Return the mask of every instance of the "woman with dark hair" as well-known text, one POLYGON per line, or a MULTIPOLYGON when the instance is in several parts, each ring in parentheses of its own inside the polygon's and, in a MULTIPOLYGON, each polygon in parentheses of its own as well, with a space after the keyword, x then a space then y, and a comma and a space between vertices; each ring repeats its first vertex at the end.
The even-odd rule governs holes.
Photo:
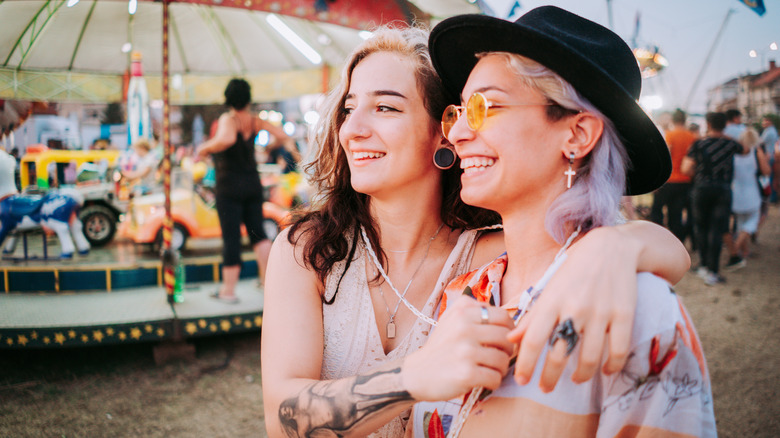
MULTIPOLYGON (((265 292, 262 349, 263 398, 267 431, 270 436, 402 436, 413 400, 399 373, 407 356, 417 351, 426 341, 443 288, 452 278, 492 259, 504 249, 501 231, 488 232, 480 228, 498 223, 494 212, 467 206, 460 200, 460 175, 451 146, 442 135, 439 118, 449 100, 431 64, 427 46, 427 32, 417 28, 396 29, 384 27, 359 46, 347 60, 339 85, 328 95, 314 139, 319 152, 309 169, 320 194, 312 209, 276 238, 270 257, 265 292)), ((674 282, 683 275, 689 263, 686 251, 672 235, 656 225, 644 223, 606 229, 580 242, 545 299, 536 308, 526 336, 540 344, 527 346, 527 354, 537 356, 559 316, 588 314, 582 320, 588 327, 588 347, 578 379, 585 380, 596 370, 588 365, 602 356, 605 343, 609 343, 609 368, 620 368, 631 325, 629 315, 633 314, 636 269, 662 270, 674 282), (616 272, 624 276, 610 276, 605 284, 601 277, 604 272, 616 272), (602 318, 592 312, 594 304, 602 318)), ((500 347, 489 361, 489 372, 465 372, 459 377, 468 385, 498 384, 512 346, 506 339, 510 325, 506 316, 504 326, 491 325, 487 330, 465 319, 436 330, 453 334, 466 333, 436 360, 469 350, 474 343, 500 347)), ((560 353, 549 356, 545 383, 553 387, 566 358, 560 353)), ((477 303, 462 302, 462 311, 476 311, 477 303)), ((421 366, 446 371, 428 362, 421 366)), ((493 309, 493 320, 498 320, 501 312, 493 309)), ((454 388, 441 388, 446 397, 454 388)))
MULTIPOLYGON (((489 328, 496 320, 492 308, 503 312, 502 318, 523 319, 548 293, 546 285, 577 241, 604 227, 621 223, 619 207, 622 194, 638 195, 652 191, 665 182, 671 172, 671 159, 662 135, 637 103, 641 88, 641 74, 631 50, 616 34, 600 25, 556 7, 548 6, 531 10, 514 22, 471 14, 444 20, 431 31, 430 48, 434 65, 446 87, 464 103, 447 109, 442 118, 443 133, 456 148, 463 169, 461 195, 465 203, 497 211, 502 217, 507 251, 483 266, 453 281, 444 292, 449 301, 478 301, 486 307, 468 312, 440 308, 440 327, 452 319, 468 319, 489 328)), ((577 360, 568 361, 558 386, 551 391, 543 385, 544 371, 530 377, 508 374, 499 385, 475 389, 463 396, 442 402, 428 393, 437 390, 442 369, 459 369, 458 361, 428 370, 415 364, 432 362, 440 352, 453 348, 437 325, 423 350, 409 356, 400 373, 413 398, 433 401, 417 404, 408 436, 427 437, 439 436, 590 437, 660 436, 669 437, 716 437, 709 373, 697 335, 686 310, 667 282, 647 272, 636 276, 638 299, 630 335, 629 358, 617 374, 598 373, 588 382, 576 383, 577 360)), ((589 327, 580 321, 583 315, 561 315, 545 349, 575 357, 588 346, 589 327)), ((529 360, 540 371, 542 363, 523 353, 525 339, 521 340, 517 367, 529 360)), ((466 362, 490 360, 487 352, 477 350, 466 362)), ((508 339, 518 342, 520 333, 512 332, 508 339)))
POLYGON ((198 147, 197 157, 202 158, 212 154, 216 172, 216 206, 219 218, 223 241, 223 266, 222 271, 223 283, 221 288, 211 296, 221 302, 233 304, 239 302, 235 292, 241 269, 241 223, 245 225, 250 240, 257 258, 259 279, 264 279, 271 244, 262 227, 263 215, 262 211, 263 197, 263 190, 257 168, 254 140, 259 130, 265 130, 275 137, 275 142, 285 141, 289 138, 282 129, 262 120, 248 110, 251 99, 250 85, 245 80, 236 78, 230 81, 224 92, 226 104, 230 109, 219 117, 215 135, 198 147))

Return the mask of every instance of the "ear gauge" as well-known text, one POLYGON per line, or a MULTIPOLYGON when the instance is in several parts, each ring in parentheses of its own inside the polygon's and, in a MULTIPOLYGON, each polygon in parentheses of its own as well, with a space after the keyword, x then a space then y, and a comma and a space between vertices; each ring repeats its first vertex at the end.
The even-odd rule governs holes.
POLYGON ((456 155, 454 149, 451 145, 443 145, 438 147, 434 154, 433 161, 435 166, 441 170, 445 170, 450 168, 455 164, 456 155))

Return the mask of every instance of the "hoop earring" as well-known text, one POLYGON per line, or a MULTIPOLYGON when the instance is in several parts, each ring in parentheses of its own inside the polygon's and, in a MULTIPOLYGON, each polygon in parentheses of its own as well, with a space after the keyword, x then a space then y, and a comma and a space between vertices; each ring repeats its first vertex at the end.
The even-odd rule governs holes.
POLYGON ((568 170, 563 173, 567 176, 567 189, 570 189, 572 185, 572 179, 576 174, 576 173, 572 168, 572 166, 574 162, 575 157, 575 153, 572 151, 569 155, 569 165, 568 170))
POLYGON ((452 167, 456 160, 456 155, 453 146, 449 145, 443 145, 438 147, 434 154, 433 161, 434 165, 438 168, 442 170, 446 170, 452 167))

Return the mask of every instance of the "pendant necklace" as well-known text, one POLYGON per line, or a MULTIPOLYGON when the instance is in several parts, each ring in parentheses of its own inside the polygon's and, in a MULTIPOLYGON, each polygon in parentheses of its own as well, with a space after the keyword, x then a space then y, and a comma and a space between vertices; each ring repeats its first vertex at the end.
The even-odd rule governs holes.
MULTIPOLYGON (((402 302, 409 306, 408 302, 404 299, 415 277, 418 273, 426 260, 432 243, 438 235, 444 224, 442 223, 430 239, 427 246, 423 257, 420 263, 412 275, 402 294, 399 293, 385 273, 375 256, 372 258, 378 273, 384 274, 384 280, 399 298, 394 310, 391 314, 380 283, 378 287, 379 292, 385 305, 389 319, 386 328, 386 334, 388 339, 394 339, 396 335, 396 326, 394 320, 402 302)), ((370 243, 365 235, 365 231, 361 226, 361 230, 363 237, 364 243, 370 250, 370 243)), ((371 251, 372 256, 375 254, 371 251)))

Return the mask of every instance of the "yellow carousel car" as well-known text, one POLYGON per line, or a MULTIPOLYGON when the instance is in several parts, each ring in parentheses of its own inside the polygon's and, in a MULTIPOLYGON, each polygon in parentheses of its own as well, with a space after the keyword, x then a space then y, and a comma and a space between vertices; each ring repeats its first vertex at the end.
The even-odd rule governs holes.
MULTIPOLYGON (((180 250, 184 248, 188 239, 204 239, 221 237, 218 215, 215 206, 213 192, 208 188, 193 182, 202 180, 203 171, 196 165, 194 172, 181 170, 174 171, 172 177, 171 204, 174 226, 171 245, 173 249, 180 250)), ((136 243, 149 245, 154 250, 158 250, 162 244, 162 232, 165 216, 164 193, 154 193, 148 195, 136 197, 132 200, 130 209, 124 220, 120 225, 119 235, 136 243)), ((271 239, 275 238, 279 231, 289 223, 290 217, 289 210, 272 202, 264 202, 263 207, 264 220, 263 225, 266 235, 271 239)), ((242 235, 246 236, 246 231, 242 225, 242 235)))

